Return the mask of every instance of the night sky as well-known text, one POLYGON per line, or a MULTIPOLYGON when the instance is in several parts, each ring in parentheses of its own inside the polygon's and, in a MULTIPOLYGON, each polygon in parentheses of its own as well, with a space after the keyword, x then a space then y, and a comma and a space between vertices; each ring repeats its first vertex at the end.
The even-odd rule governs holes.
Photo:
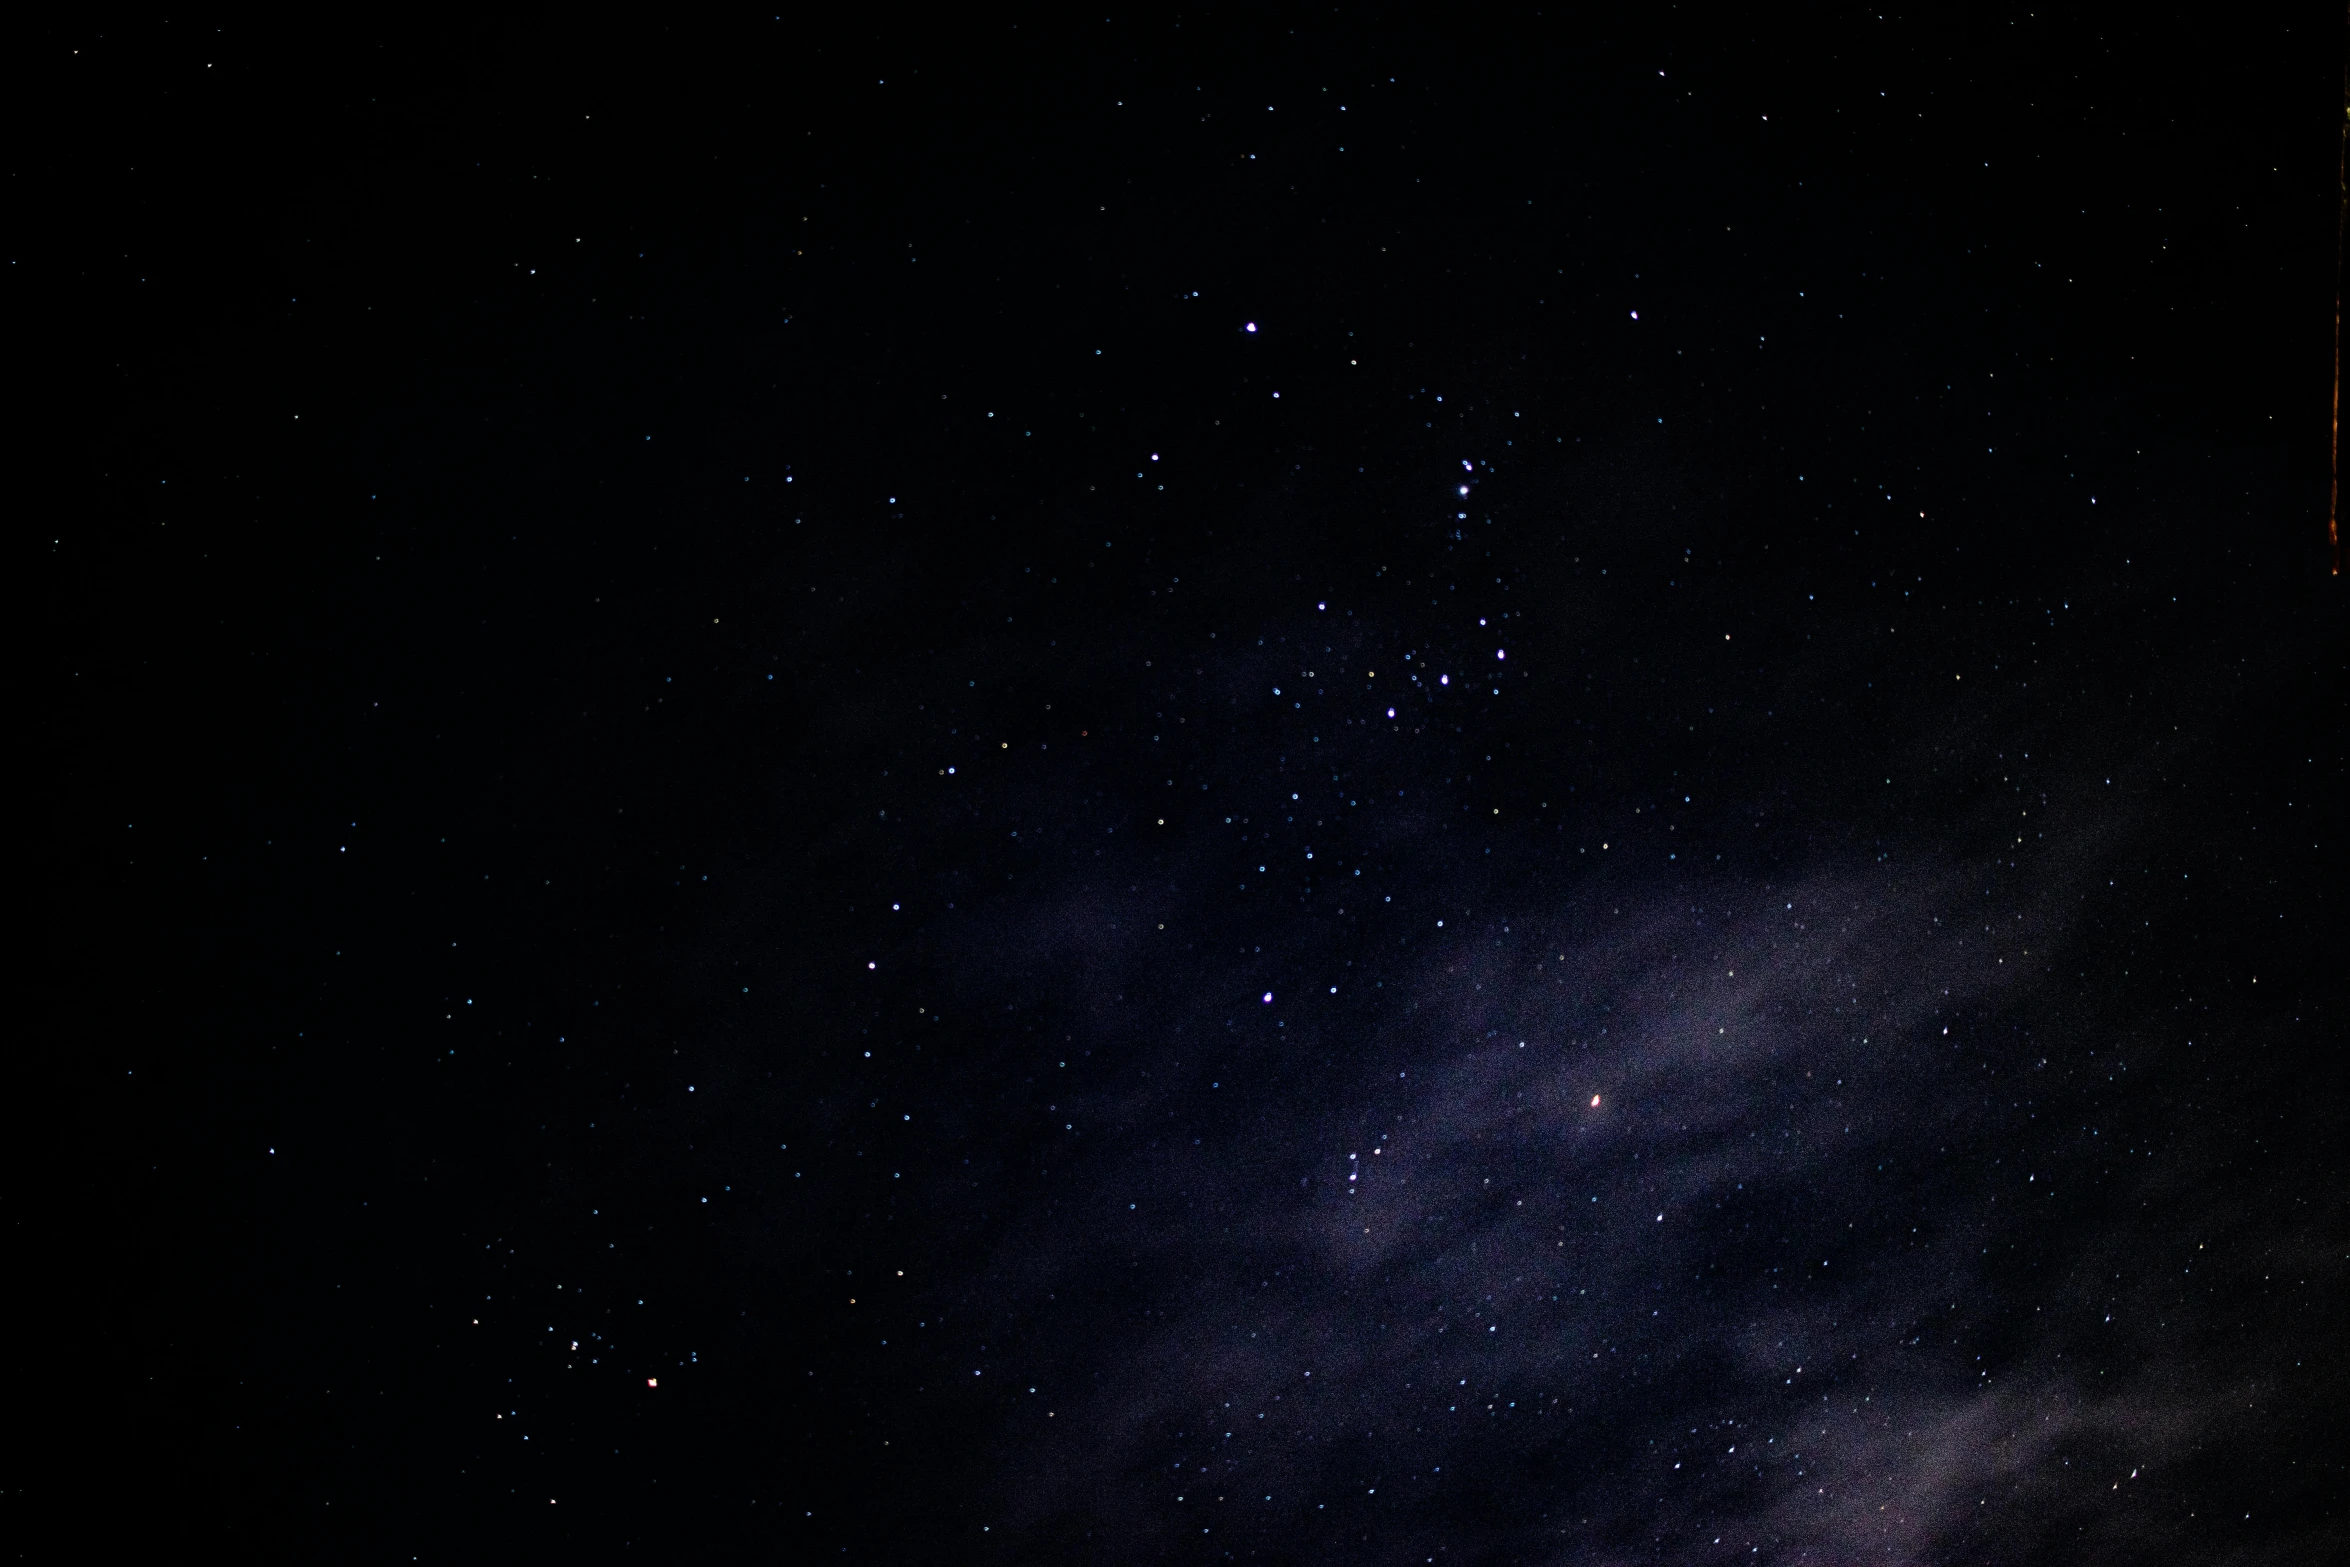
POLYGON ((63 17, 19 40, 7 281, 51 499, 20 512, 42 944, 9 1207, 31 1369, 61 1386, 5 1496, 19 1536, 274 1561, 2246 1564, 2350 1560, 2345 598, 2325 553, 2343 18, 2321 6, 2025 8, 999 11, 575 11, 63 17))

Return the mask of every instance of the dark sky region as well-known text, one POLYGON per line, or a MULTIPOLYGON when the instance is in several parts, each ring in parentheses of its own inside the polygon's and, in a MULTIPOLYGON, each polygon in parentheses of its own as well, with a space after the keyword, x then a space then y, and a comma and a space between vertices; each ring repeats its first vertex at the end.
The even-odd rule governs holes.
POLYGON ((2323 548, 2343 17, 2320 6, 1951 7, 1030 10, 649 8, 50 15, 18 41, 7 283, 54 491, 22 513, 40 828, 39 1025, 9 1200, 33 1372, 60 1383, 8 1498, 24 1539, 255 1562, 2286 1564, 2345 1558, 2345 615, 2323 548))

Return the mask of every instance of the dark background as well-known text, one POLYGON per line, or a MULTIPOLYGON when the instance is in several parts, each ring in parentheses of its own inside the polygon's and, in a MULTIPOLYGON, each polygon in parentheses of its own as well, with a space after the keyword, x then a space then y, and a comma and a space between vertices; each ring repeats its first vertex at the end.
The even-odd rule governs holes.
MULTIPOLYGON (((490 10, 365 21, 113 13, 25 33, 13 64, 11 339, 43 490, 22 512, 41 938, 9 1205, 43 1406, 11 1529, 298 1561, 486 1558, 1637 1560, 1748 1560, 2316 1560, 2342 1548, 2343 618, 2323 541, 2343 19, 2321 7, 1818 8, 1760 12, 1205 10, 1128 14, 490 10), (1749 929, 1793 887, 1853 889, 1858 914, 1983 907, 2045 933, 2030 978, 1932 1003, 2002 1041, 1960 1065, 1882 1067, 1862 1097, 1898 1189, 1856 1197, 1840 1154, 1788 1166, 1765 1231, 1827 1226, 1887 1268, 1925 1224, 1987 1228, 1884 1298, 1982 1302, 1946 1365, 1869 1373, 1962 1410, 1983 1356, 2029 1386, 2130 1390, 2026 1463, 1986 1436, 1868 1470, 1921 1520, 1897 1538, 1790 1515, 1785 1474, 1698 1496, 1633 1483, 1640 1453, 1738 1379, 1692 1325, 1562 1434, 1267 1435, 1231 1486, 1316 1500, 1193 1529, 1161 1496, 1159 1412, 1235 1371, 1231 1301, 1319 1266, 1289 1225, 1369 1124, 1433 1116, 1459 1182, 1495 1131, 1400 1095, 1509 1033, 1573 1048, 1681 960, 1668 911, 1749 929), (1987 1081, 2057 1059, 2050 1117, 2158 1153, 2162 1179, 2105 1172, 2055 1220, 1976 1211, 1992 1166, 2066 1157, 1987 1081), (2187 1233, 2241 1252, 2119 1349, 2033 1339, 2033 1314, 2089 1304, 2080 1258, 2143 1264, 2187 1233), (1463 953, 1487 931, 1552 950, 1473 983, 1463 953), (1465 1489, 1366 1491, 1409 1448, 1465 1489), (1291 1003, 1353 967, 1381 994, 1291 1003), (2162 1482, 2100 1503, 2116 1462, 2162 1482), (2089 1061, 2139 1041, 2134 1083, 2089 1061)), ((1902 986, 1954 959, 1913 933, 1840 948, 1894 1027, 1929 1031, 1902 986)), ((1371 1308, 1335 1284, 1288 1307, 1292 1338, 1362 1345, 1371 1308)), ((1421 1344, 1324 1372, 1388 1418, 1421 1344)), ((1422 1239, 1381 1282, 1439 1314, 1451 1249, 1422 1239)), ((1770 1127, 1773 1066, 1682 1091, 1770 1127)), ((1677 1121, 1636 1146, 1692 1172, 1713 1155, 1677 1121)), ((1833 1338, 1874 1307, 1824 1287, 1801 1308, 1833 1338)), ((1727 1277, 1770 1267, 1728 1230, 1697 1247, 1727 1277)), ((1591 1236, 1594 1269, 1646 1280, 1619 1239, 1591 1236)), ((1744 1309, 1702 1270, 1669 1298, 1744 1309)))

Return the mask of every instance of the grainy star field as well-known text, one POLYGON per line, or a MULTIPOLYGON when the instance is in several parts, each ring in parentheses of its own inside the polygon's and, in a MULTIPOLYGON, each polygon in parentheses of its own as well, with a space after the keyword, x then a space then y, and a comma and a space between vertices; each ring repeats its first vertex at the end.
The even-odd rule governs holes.
POLYGON ((24 1101, 17 1222, 68 1387, 10 1502, 91 1544, 262 1561, 1687 1564, 2293 1564, 2346 1556, 2345 614, 2325 537, 2343 19, 2321 7, 2044 9, 1695 11, 569 12, 57 21, 25 49, 62 108, 18 137, 17 313, 77 339, 55 368, 63 485, 25 570, 49 616, 33 669, 47 807, 43 1091, 24 1101))

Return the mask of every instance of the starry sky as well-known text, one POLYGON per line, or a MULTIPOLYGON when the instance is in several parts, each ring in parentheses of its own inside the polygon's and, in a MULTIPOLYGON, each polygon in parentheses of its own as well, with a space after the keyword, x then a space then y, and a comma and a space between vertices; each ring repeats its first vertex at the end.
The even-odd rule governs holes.
POLYGON ((70 349, 42 362, 68 478, 25 569, 46 620, 29 675, 44 781, 41 1055, 11 1206, 68 1394, 11 1500, 121 1543, 280 1560, 1961 1564, 2311 1562, 2345 1554, 2345 628, 2324 539, 2342 30, 2323 8, 2000 7, 1458 16, 1340 7, 966 16, 496 9, 280 26, 213 15, 59 20, 27 46, 58 107, 21 117, 8 286, 70 349))

